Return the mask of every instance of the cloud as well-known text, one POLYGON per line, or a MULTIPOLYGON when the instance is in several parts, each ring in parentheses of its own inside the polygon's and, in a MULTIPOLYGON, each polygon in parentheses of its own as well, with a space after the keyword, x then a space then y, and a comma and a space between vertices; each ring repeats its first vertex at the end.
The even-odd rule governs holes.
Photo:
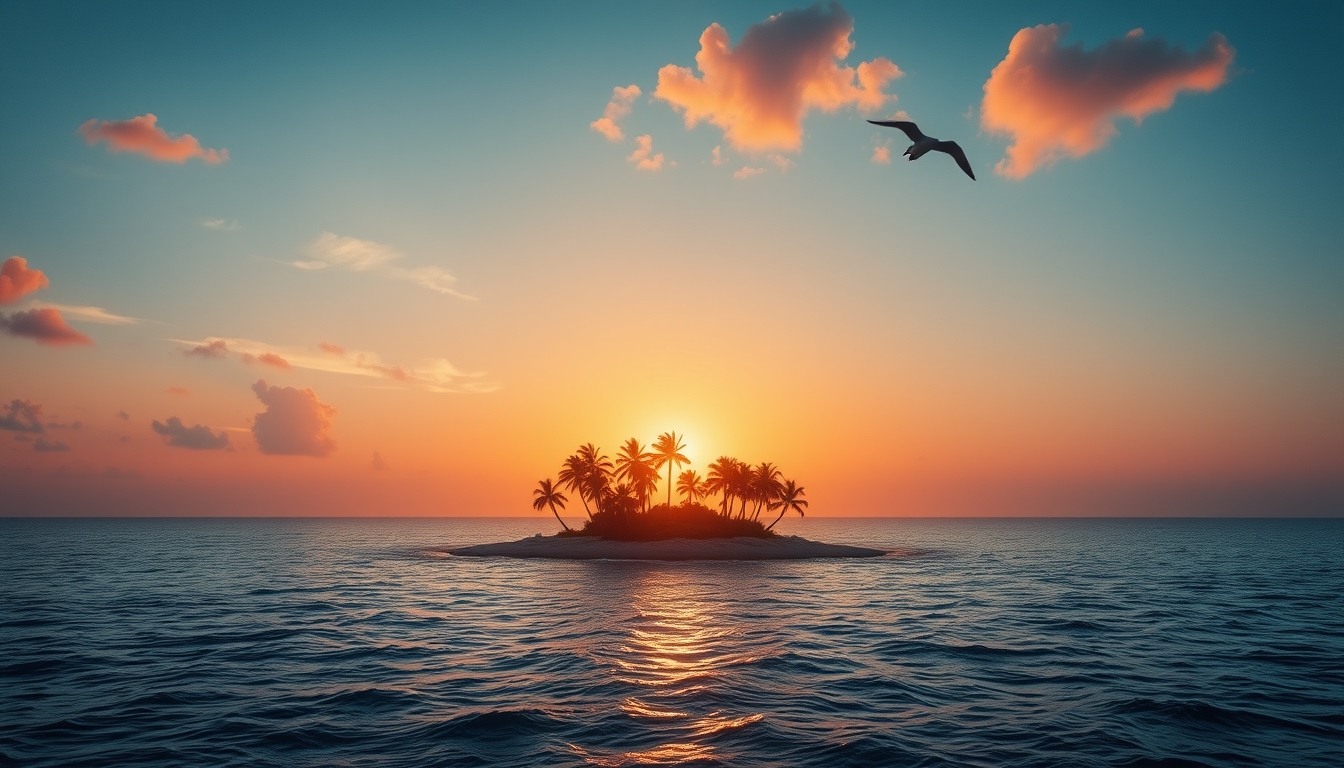
POLYGON ((627 157, 628 162, 636 163, 637 170, 654 171, 660 171, 664 164, 664 155, 660 153, 652 155, 652 137, 646 134, 636 137, 637 147, 632 154, 627 157))
POLYGON ((871 162, 875 164, 890 164, 891 160, 890 149, 891 141, 889 140, 875 146, 871 158, 871 162))
POLYGON ((733 176, 737 179, 745 179, 766 173, 767 169, 763 168, 743 166, 744 167, 734 172, 733 176))
POLYGON ((92 340, 87 336, 75 330, 66 324, 59 310, 48 308, 39 308, 16 312, 8 316, 0 314, 0 328, 11 335, 32 338, 42 345, 53 346, 93 345, 92 340))
POLYGON ((1194 54, 1167 44, 1160 38, 1144 38, 1140 28, 1087 52, 1080 44, 1064 47, 1061 42, 1068 32, 1068 25, 1051 24, 1021 29, 1010 42, 1007 57, 995 67, 983 88, 981 127, 988 133, 1010 136, 1012 143, 994 170, 1010 178, 1021 179, 1063 157, 1079 158, 1101 148, 1116 134, 1115 119, 1126 116, 1140 123, 1147 115, 1169 109, 1181 91, 1211 92, 1224 83, 1235 52, 1224 36, 1214 32, 1194 54))
POLYGON ((33 302, 30 307, 37 308, 47 308, 57 310, 75 320, 100 324, 117 325, 137 324, 143 320, 139 318, 116 315, 100 307, 92 306, 79 306, 65 305, 47 302, 33 302))
POLYGON ((187 428, 178 417, 169 417, 166 424, 154 420, 151 425, 153 431, 167 438, 166 445, 194 450, 222 450, 231 448, 227 433, 222 431, 217 434, 207 427, 199 424, 187 428))
POLYGON ((226 341, 216 339, 203 343, 197 345, 189 349, 182 350, 182 354, 186 356, 195 356, 214 359, 226 357, 229 352, 226 341))
POLYGON ((18 256, 11 256, 0 267, 0 304, 14 303, 26 295, 49 286, 49 280, 42 271, 28 268, 26 258, 18 256))
POLYGON ((190 134, 174 137, 156 125, 157 117, 151 113, 123 121, 102 121, 91 119, 82 124, 78 130, 90 146, 100 142, 106 142, 109 152, 135 152, 156 161, 183 163, 192 158, 199 158, 207 164, 221 164, 229 159, 228 149, 203 149, 198 140, 190 134))
POLYGON ((70 446, 62 442, 56 441, 49 441, 43 437, 38 437, 33 444, 34 450, 40 452, 62 452, 70 450, 70 446))
POLYGON ((610 141, 620 141, 625 137, 619 122, 623 117, 630 113, 634 99, 641 95, 641 89, 636 85, 632 84, 625 87, 615 87, 611 99, 604 110, 603 116, 590 124, 591 129, 603 135, 610 141))
POLYGON ((190 393, 188 389, 178 386, 170 386, 164 391, 169 394, 180 396, 188 396, 190 393))
POLYGON ((452 274, 438 267, 430 266, 409 269, 395 266, 391 263, 402 258, 404 254, 391 246, 373 241, 341 236, 324 231, 314 242, 305 247, 304 252, 310 258, 305 261, 292 261, 291 265, 301 269, 313 271, 328 269, 351 271, 379 271, 399 279, 408 280, 431 290, 469 300, 476 298, 456 291, 453 287, 458 281, 452 274))
POLYGON ((374 451, 372 457, 371 468, 376 471, 388 471, 390 468, 383 459, 379 451, 374 451))
POLYGON ((715 146, 711 152, 711 159, 712 165, 716 167, 722 165, 726 160, 722 153, 720 146, 715 146))
POLYGON ((769 154, 766 158, 779 168, 781 172, 786 173, 797 164, 791 159, 779 154, 769 154))
POLYGON ((123 410, 117 411, 116 417, 124 421, 129 421, 130 417, 128 413, 123 410))
POLYGON ((14 431, 23 433, 42 434, 45 430, 42 418, 42 405, 26 400, 14 399, 3 407, 3 412, 0 416, 0 430, 14 431))
POLYGON ((688 129, 705 120, 722 129, 727 142, 739 152, 796 151, 802 147, 802 121, 812 109, 830 112, 852 105, 863 111, 877 110, 896 97, 881 92, 888 82, 904 74, 894 63, 882 57, 850 67, 840 65, 854 47, 849 37, 854 28, 853 19, 838 3, 782 12, 750 27, 735 48, 724 28, 715 22, 702 33, 695 63, 702 76, 697 77, 690 69, 670 64, 660 68, 655 96, 683 113, 688 129))
POLYGON ((256 363, 273 367, 287 371, 291 370, 291 365, 282 357, 273 353, 262 353, 258 355, 254 355, 249 353, 241 353, 240 358, 244 363, 249 364, 256 363))
POLYGON ((336 414, 336 409, 320 401, 312 389, 299 389, 291 387, 269 387, 263 378, 251 387, 266 407, 265 411, 255 416, 252 433, 262 453, 270 455, 297 455, 325 457, 335 450, 336 443, 329 435, 331 420, 336 414))
POLYGON ((269 354, 281 359, 292 368, 389 380, 443 393, 486 393, 498 389, 498 385, 487 378, 484 372, 461 372, 447 360, 439 358, 426 359, 415 365, 385 365, 376 353, 356 350, 348 351, 335 344, 321 343, 317 350, 301 347, 282 347, 247 339, 213 337, 203 340, 169 339, 175 343, 185 345, 184 354, 203 347, 236 352, 241 359, 253 358, 253 362, 260 362, 261 357, 269 354))
POLYGON ((240 228, 240 224, 236 221, 231 221, 221 218, 207 218, 200 221, 200 226, 211 229, 222 231, 235 231, 240 228))

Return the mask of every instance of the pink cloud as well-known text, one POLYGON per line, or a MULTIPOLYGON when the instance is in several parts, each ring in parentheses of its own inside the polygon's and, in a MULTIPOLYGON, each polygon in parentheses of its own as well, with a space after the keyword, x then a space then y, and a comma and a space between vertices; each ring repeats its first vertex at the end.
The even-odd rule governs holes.
POLYGON ((625 87, 615 87, 611 99, 604 110, 603 116, 589 125, 591 129, 603 135, 610 141, 618 141, 624 138, 624 134, 619 122, 622 118, 630 113, 634 99, 641 95, 641 89, 636 85, 632 84, 625 87))
POLYGON ((179 396, 187 396, 190 394, 188 389, 178 386, 171 386, 166 389, 166 393, 179 396))
POLYGON ((289 362, 279 355, 272 353, 263 353, 256 355, 248 353, 243 353, 239 356, 243 362, 249 364, 256 363, 273 367, 286 371, 291 370, 291 366, 289 362))
POLYGON ((188 350, 183 350, 183 354, 187 356, 196 356, 215 359, 225 357, 229 351, 226 342, 222 340, 214 340, 207 343, 198 345, 188 350))
POLYGON ((187 428, 178 417, 168 417, 166 424, 155 420, 150 424, 153 431, 165 437, 167 445, 194 450, 226 450, 231 448, 228 434, 222 431, 215 433, 209 427, 199 424, 187 428))
POLYGON ((39 403, 18 399, 14 399, 3 407, 3 414, 0 414, 0 430, 14 431, 24 433, 42 434, 45 430, 43 420, 43 406, 39 403))
POLYGON ((734 172, 733 176, 737 179, 745 179, 766 173, 767 169, 763 168, 751 167, 745 166, 734 172))
POLYGON ((252 388, 266 407, 265 411, 256 415, 252 429, 253 435, 262 453, 272 455, 297 455, 325 457, 335 450, 336 443, 329 435, 331 420, 337 413, 335 408, 321 402, 313 390, 289 387, 267 386, 265 379, 256 381, 252 388))
POLYGON ((41 345, 54 346, 94 345, 90 338, 67 325, 59 310, 48 308, 39 308, 16 312, 8 316, 0 314, 0 328, 11 335, 32 338, 41 345))
POLYGON ((875 164, 890 164, 891 160, 890 151, 890 146, 891 142, 889 140, 874 147, 871 158, 871 162, 875 164))
POLYGON ((986 132, 1010 136, 1012 144, 994 170, 1010 178, 1021 179, 1063 157, 1079 158, 1102 147, 1118 132, 1113 122, 1121 116, 1140 122, 1148 115, 1170 109, 1180 91, 1211 92, 1225 82, 1235 51, 1223 35, 1214 32, 1196 52, 1189 53, 1158 38, 1145 39, 1140 28, 1088 52, 1080 44, 1064 47, 1061 42, 1068 32, 1068 25, 1051 24, 1021 29, 1011 40, 1006 58, 995 67, 984 86, 980 125, 986 132))
POLYGON ((652 154, 652 139, 650 135, 636 136, 637 147, 633 153, 626 158, 629 162, 636 163, 636 170, 658 171, 663 168, 665 158, 662 153, 652 154))
POLYGON ((111 153, 134 152, 157 161, 183 163, 192 158, 199 158, 207 164, 219 164, 228 160, 229 154, 227 149, 203 149, 198 140, 190 134, 172 136, 156 125, 157 117, 150 113, 123 121, 100 121, 93 118, 81 125, 78 131, 90 146, 105 141, 111 153))
POLYGON ((345 348, 339 345, 326 342, 320 342, 318 346, 319 350, 325 353, 337 356, 344 356, 346 352, 345 348))
POLYGON ((12 256, 4 261, 0 269, 0 304, 14 303, 27 294, 49 286, 49 280, 42 271, 28 268, 26 258, 18 256, 12 256))
POLYGON ((738 151, 763 152, 774 150, 798 151, 802 143, 802 120, 812 109, 831 112, 852 105, 865 112, 878 109, 895 97, 881 92, 888 82, 903 75, 897 65, 882 57, 850 67, 841 65, 852 49, 853 19, 838 3, 782 12, 750 27, 734 48, 726 31, 715 22, 702 33, 696 60, 699 78, 689 69, 671 64, 660 68, 655 96, 683 112, 688 129, 704 120, 722 129, 729 144, 738 151))

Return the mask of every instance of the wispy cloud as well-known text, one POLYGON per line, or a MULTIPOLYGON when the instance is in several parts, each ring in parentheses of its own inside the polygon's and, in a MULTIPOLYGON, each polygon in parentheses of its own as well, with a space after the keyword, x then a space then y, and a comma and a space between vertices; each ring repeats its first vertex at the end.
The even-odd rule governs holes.
POLYGON ((104 141, 111 153, 130 152, 142 155, 156 161, 182 163, 192 158, 198 158, 208 164, 221 164, 229 159, 228 149, 204 149, 192 134, 173 136, 157 126, 157 116, 150 113, 123 121, 102 121, 91 119, 82 124, 78 130, 90 146, 104 141))
POLYGON ((447 271, 435 266, 405 268, 392 264, 404 257, 403 253, 391 246, 374 241, 342 236, 329 232, 325 232, 303 249, 307 260, 289 262, 292 266, 309 271, 316 271, 329 269, 362 272, 378 272, 399 279, 407 280, 434 291, 466 300, 475 300, 477 298, 460 292, 453 287, 458 279, 447 271))
POLYGON ((166 445, 193 450, 231 450, 229 438, 226 432, 213 432, 209 427, 199 424, 189 427, 183 424, 179 417, 168 417, 166 424, 156 420, 152 421, 151 427, 154 432, 165 437, 166 445))
POLYGON ((590 123, 590 128, 606 137, 610 141, 621 141, 624 137, 624 133, 619 123, 621 119, 630 113, 634 99, 641 95, 641 89, 635 84, 623 87, 615 87, 611 99, 606 106, 602 117, 590 123))
POLYGON ((215 230, 224 231, 235 231, 239 229, 241 225, 236 221, 232 221, 221 218, 206 218, 199 222, 202 227, 215 230))
POLYGON ((183 354, 210 357, 224 357, 233 351, 241 361, 280 366, 281 361, 291 368, 380 379, 402 385, 419 387, 432 392, 455 393, 488 393, 500 387, 483 372, 463 372, 444 359, 436 358, 425 359, 414 365, 391 365, 384 363, 376 353, 364 351, 347 351, 339 345, 322 342, 317 350, 300 347, 283 347, 248 339, 211 337, 203 340, 169 339, 183 346, 183 354))
POLYGON ((144 319, 118 315, 96 306, 82 306, 66 305, 40 301, 33 301, 30 306, 34 308, 45 308, 58 310, 66 316, 73 320, 100 324, 115 325, 127 325, 140 323, 144 319))
POLYGON ((746 179, 766 173, 768 169, 757 167, 753 167, 745 166, 733 173, 734 178, 739 179, 746 179))

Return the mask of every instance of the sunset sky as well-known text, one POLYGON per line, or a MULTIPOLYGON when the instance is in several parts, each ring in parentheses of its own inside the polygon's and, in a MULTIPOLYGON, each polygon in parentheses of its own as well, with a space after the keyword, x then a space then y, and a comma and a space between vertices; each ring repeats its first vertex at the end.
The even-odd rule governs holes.
POLYGON ((530 489, 578 445, 683 432, 696 470, 720 455, 775 463, 807 489, 811 515, 1344 514, 1344 12, 1340 5, 849 3, 808 7, 761 3, 483 4, 0 4, 0 515, 528 515, 530 489), (965 148, 977 182, 939 152, 905 163, 905 136, 864 119, 906 119, 965 148))

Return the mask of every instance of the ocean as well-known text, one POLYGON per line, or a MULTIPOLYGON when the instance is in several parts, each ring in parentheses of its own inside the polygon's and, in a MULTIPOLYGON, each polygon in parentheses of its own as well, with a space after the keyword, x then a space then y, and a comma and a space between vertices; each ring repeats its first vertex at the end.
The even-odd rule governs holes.
POLYGON ((786 534, 894 550, 880 559, 773 562, 528 561, 450 557, 444 548, 553 532, 554 519, 0 519, 0 766, 627 766, 1344 766, 1344 520, 1146 519, 792 519, 780 524, 786 534))

